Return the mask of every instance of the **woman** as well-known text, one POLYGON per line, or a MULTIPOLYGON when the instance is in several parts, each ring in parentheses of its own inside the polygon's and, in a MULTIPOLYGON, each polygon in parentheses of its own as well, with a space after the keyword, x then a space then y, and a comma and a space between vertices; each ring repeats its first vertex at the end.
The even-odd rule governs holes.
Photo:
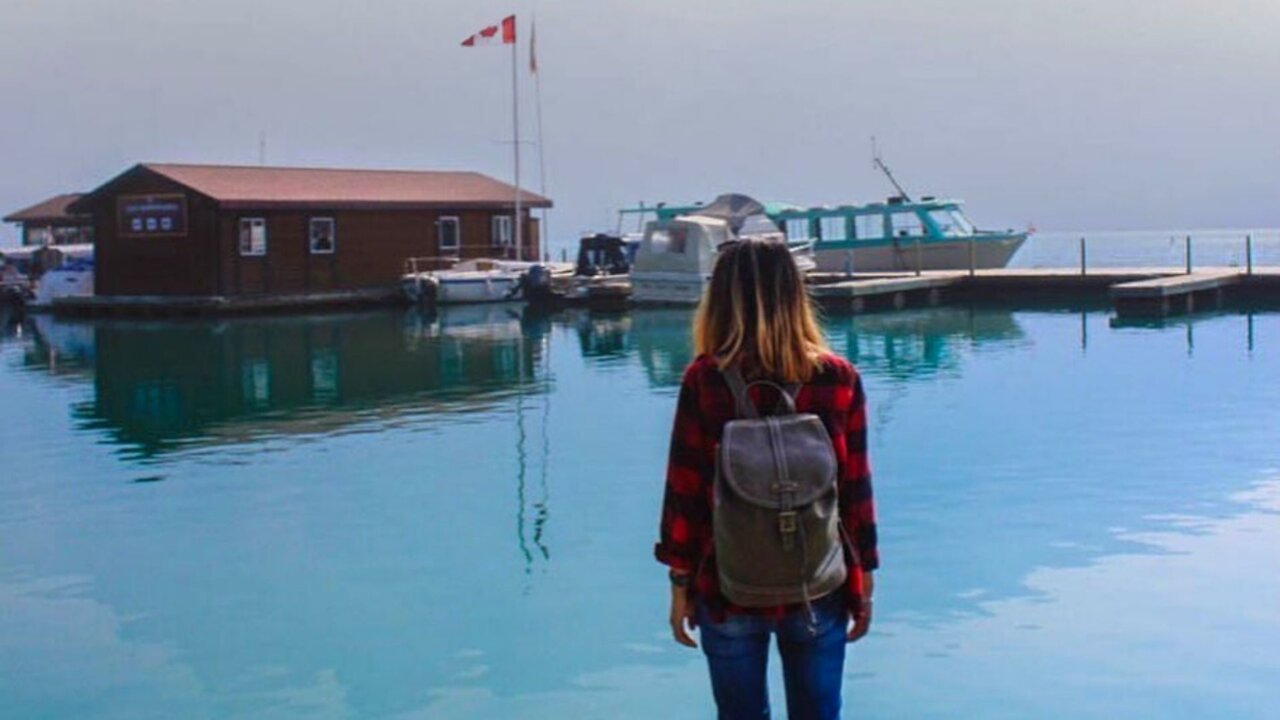
MULTIPOLYGON (((745 239, 721 247, 710 283, 697 310, 693 330, 696 357, 684 373, 673 430, 657 556, 670 570, 671 591, 670 622, 675 641, 689 647, 697 647, 688 630, 698 627, 721 719, 769 717, 766 668, 770 635, 776 635, 783 664, 789 718, 839 718, 845 645, 866 635, 871 621, 872 571, 877 568, 876 528, 866 449, 865 399, 858 374, 849 362, 831 353, 824 343, 802 280, 785 242, 745 239), (716 449, 726 423, 735 418, 735 399, 722 371, 735 368, 747 379, 800 387, 795 399, 796 412, 818 414, 829 433, 836 456, 840 522, 850 542, 844 557, 849 571, 841 589, 806 606, 740 607, 728 600, 720 591, 712 538, 712 503, 716 449)), ((758 405, 772 390, 762 384, 751 395, 758 405)))

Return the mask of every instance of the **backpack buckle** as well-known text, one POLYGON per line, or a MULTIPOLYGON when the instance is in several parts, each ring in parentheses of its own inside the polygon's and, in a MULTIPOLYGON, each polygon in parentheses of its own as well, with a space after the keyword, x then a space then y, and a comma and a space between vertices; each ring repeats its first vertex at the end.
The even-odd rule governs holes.
POLYGON ((797 531, 797 513, 794 511, 785 511, 778 514, 778 526, 782 539, 784 549, 791 550, 794 545, 794 536, 797 531))
POLYGON ((796 522, 797 514, 795 511, 785 511, 778 514, 778 523, 780 532, 787 534, 794 533, 798 530, 796 522))

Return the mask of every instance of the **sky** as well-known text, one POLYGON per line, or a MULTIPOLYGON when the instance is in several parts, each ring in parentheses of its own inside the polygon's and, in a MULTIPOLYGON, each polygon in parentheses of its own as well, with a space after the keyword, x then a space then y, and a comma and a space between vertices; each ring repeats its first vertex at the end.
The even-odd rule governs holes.
MULTIPOLYGON (((536 140, 535 85, 527 69, 528 22, 536 14, 547 194, 557 203, 548 221, 554 243, 570 244, 580 232, 612 228, 617 208, 643 201, 689 202, 732 191, 801 204, 869 202, 892 190, 871 165, 871 136, 908 191, 962 198, 978 226, 1066 230, 1280 227, 1280 4, 1274 0, 660 0, 624 3, 613 0, 365 0, 204 0, 0 0, 0 210, 7 213, 64 191, 91 189, 139 161, 257 164, 264 136, 267 165, 475 170, 511 179, 511 53, 508 47, 461 48, 461 39, 512 12, 518 15, 522 139, 536 140)), ((524 145, 524 184, 538 190, 538 147, 524 145)), ((0 243, 16 243, 15 229, 5 225, 0 243)))

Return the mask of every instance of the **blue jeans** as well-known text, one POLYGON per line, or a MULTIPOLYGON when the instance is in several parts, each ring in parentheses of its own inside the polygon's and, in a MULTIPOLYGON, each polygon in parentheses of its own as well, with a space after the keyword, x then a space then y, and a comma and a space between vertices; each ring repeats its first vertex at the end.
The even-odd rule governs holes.
POLYGON ((770 635, 775 633, 782 661, 789 720, 839 720, 841 704, 841 688, 846 645, 847 610, 842 593, 837 592, 813 602, 817 622, 813 625, 803 609, 779 619, 746 615, 729 615, 722 624, 713 622, 703 604, 697 605, 697 619, 703 651, 708 660, 713 691, 720 720, 761 719, 770 717, 766 672, 770 635))

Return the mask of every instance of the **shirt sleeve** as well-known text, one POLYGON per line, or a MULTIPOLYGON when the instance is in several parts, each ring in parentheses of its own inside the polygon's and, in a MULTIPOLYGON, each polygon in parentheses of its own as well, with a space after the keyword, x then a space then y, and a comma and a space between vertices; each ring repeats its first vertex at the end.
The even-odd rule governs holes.
POLYGON ((709 536, 711 514, 709 492, 714 472, 714 442, 705 431, 699 406, 700 390, 695 365, 685 372, 678 398, 671 439, 660 525, 660 539, 655 548, 657 560, 677 570, 694 571, 703 539, 709 536))
POLYGON ((869 571, 879 568, 876 519, 867 449, 866 400, 861 379, 855 372, 853 379, 853 395, 845 432, 847 456, 845 471, 839 491, 841 516, 847 533, 856 548, 862 570, 869 571))

